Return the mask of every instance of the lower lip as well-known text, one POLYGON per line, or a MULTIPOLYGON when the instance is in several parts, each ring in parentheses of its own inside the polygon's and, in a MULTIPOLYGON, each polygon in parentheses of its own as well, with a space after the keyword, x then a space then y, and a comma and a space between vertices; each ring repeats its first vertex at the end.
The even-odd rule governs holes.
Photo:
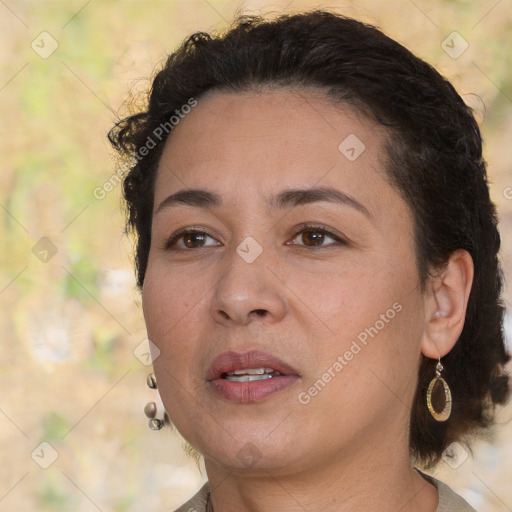
POLYGON ((278 392, 290 387, 299 377, 296 375, 284 375, 267 379, 255 381, 243 382, 236 382, 225 379, 218 378, 210 381, 214 391, 223 398, 229 401, 237 403, 252 403, 259 402, 278 392))

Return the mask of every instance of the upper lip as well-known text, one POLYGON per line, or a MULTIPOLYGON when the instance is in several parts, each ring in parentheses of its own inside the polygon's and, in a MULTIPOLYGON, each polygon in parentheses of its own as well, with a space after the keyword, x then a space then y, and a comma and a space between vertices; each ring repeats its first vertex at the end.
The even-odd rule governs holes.
POLYGON ((295 369, 280 359, 267 353, 253 350, 242 353, 231 351, 225 352, 215 357, 207 373, 207 379, 208 381, 220 378, 224 374, 233 372, 237 370, 261 368, 270 368, 284 375, 299 374, 295 369))

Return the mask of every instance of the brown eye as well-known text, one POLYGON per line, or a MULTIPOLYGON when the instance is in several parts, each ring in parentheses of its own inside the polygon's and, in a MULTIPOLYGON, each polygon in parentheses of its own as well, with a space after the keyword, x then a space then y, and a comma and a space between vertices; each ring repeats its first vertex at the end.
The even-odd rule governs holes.
POLYGON ((333 245, 345 244, 344 240, 330 232, 319 226, 307 226, 297 233, 293 240, 293 244, 298 246, 315 248, 316 247, 321 248, 333 245))
POLYGON ((325 237, 325 233, 319 230, 315 229, 309 229, 302 231, 302 239, 303 243, 307 246, 314 246, 321 245, 323 242, 325 237))
POLYGON ((213 237, 204 232, 198 230, 188 229, 180 231, 172 236, 170 238, 165 244, 164 249, 167 250, 180 250, 199 249, 205 247, 220 245, 213 237))
POLYGON ((188 248, 195 248, 198 246, 203 246, 206 237, 204 233, 196 232, 191 232, 186 234, 182 237, 184 246, 188 248))

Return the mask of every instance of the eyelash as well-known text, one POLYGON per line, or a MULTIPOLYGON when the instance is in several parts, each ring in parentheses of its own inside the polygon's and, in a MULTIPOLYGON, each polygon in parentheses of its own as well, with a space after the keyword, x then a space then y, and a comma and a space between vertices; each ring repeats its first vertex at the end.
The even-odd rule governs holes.
MULTIPOLYGON (((200 249, 205 247, 191 248, 173 248, 177 241, 187 234, 202 234, 212 238, 214 238, 202 229, 198 227, 188 227, 180 230, 171 236, 165 243, 164 250, 169 251, 191 251, 200 249)), ((306 223, 299 226, 299 231, 295 232, 292 240, 302 233, 309 230, 328 236, 335 240, 338 244, 347 245, 346 240, 326 229, 325 225, 311 224, 306 223)), ((320 250, 336 244, 331 243, 326 245, 311 246, 296 244, 291 244, 301 247, 316 250, 320 250)), ((205 246, 208 247, 215 247, 213 246, 205 246)))

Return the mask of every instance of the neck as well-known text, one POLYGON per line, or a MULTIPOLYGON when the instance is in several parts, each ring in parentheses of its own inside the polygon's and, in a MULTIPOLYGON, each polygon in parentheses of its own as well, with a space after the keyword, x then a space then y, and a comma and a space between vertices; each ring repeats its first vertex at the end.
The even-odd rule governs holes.
POLYGON ((351 449, 342 454, 338 453, 329 460, 323 459, 321 463, 294 473, 280 469, 238 470, 224 467, 211 460, 205 460, 211 491, 211 501, 214 512, 238 512, 242 511, 261 512, 276 510, 287 512, 318 510, 325 512, 354 512, 362 510, 385 512, 435 512, 438 504, 437 490, 411 467, 407 450, 397 455, 397 438, 389 442, 374 435, 379 442, 371 445, 367 442, 363 449, 351 449), (383 450, 383 444, 389 448, 383 450))

